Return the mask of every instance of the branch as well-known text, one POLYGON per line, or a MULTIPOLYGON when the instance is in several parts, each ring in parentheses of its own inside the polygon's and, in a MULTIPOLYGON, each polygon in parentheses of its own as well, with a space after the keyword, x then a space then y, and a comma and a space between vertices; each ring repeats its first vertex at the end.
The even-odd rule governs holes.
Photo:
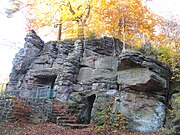
POLYGON ((89 17, 91 8, 89 3, 86 9, 87 10, 87 14, 85 16, 85 20, 84 18, 83 23, 84 25, 89 17))
POLYGON ((67 4, 69 8, 69 11, 73 14, 71 15, 75 15, 75 11, 73 10, 70 2, 67 3, 67 4))

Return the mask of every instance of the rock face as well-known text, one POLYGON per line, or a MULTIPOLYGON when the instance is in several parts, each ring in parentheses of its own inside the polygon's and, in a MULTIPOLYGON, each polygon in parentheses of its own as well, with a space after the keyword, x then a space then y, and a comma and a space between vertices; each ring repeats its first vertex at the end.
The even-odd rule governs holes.
POLYGON ((179 112, 180 108, 180 85, 178 81, 173 81, 171 87, 171 99, 169 100, 171 107, 171 113, 167 113, 166 125, 164 126, 168 129, 169 129, 171 134, 175 134, 179 135, 180 133, 180 110, 179 112))
POLYGON ((112 113, 122 113, 127 119, 129 121, 128 128, 133 131, 148 132, 158 131, 164 125, 166 103, 169 85, 169 81, 170 73, 169 69, 160 62, 152 58, 148 58, 137 52, 122 52, 122 43, 118 39, 106 37, 73 42, 72 41, 56 42, 52 41, 44 44, 40 38, 36 34, 32 32, 33 36, 29 35, 26 38, 25 46, 16 56, 13 62, 14 63, 12 72, 10 75, 10 79, 6 91, 17 90, 21 90, 19 95, 23 95, 22 91, 27 90, 31 90, 34 84, 43 84, 43 86, 49 86, 53 91, 53 97, 62 102, 67 102, 78 105, 78 122, 83 123, 96 122, 98 116, 97 112, 102 111, 107 102, 113 102, 112 113))
POLYGON ((140 54, 131 52, 132 53, 126 52, 121 55, 119 61, 117 82, 119 86, 120 96, 116 96, 115 101, 114 111, 119 112, 130 119, 131 123, 127 126, 132 130, 144 132, 151 132, 161 128, 163 126, 165 118, 165 106, 168 88, 168 82, 170 75, 169 69, 156 60, 151 58, 145 57, 140 54))

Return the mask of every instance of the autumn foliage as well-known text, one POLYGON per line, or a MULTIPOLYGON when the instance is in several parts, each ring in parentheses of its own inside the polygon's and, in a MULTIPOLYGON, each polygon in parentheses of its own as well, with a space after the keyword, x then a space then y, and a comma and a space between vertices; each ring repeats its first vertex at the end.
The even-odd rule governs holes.
POLYGON ((28 11, 29 11, 26 15, 29 29, 34 29, 37 31, 44 31, 46 34, 57 35, 59 41, 65 38, 80 38, 99 37, 104 35, 109 36, 113 36, 119 38, 124 44, 123 49, 126 49, 125 44, 129 44, 130 49, 139 48, 147 42, 150 42, 152 47, 158 50, 157 58, 162 61, 174 68, 177 66, 180 59, 179 52, 180 46, 178 41, 180 36, 179 25, 176 20, 172 19, 171 20, 167 20, 157 15, 152 12, 145 6, 141 0, 97 0, 99 1, 91 0, 52 0, 48 1, 44 0, 28 0, 28 11))
POLYGON ((51 35, 51 37, 57 37, 57 40, 61 40, 69 38, 77 38, 81 39, 88 38, 104 36, 113 36, 119 38, 124 44, 123 49, 127 49, 124 45, 127 44, 131 47, 129 49, 141 48, 143 44, 147 42, 151 42, 151 47, 157 50, 158 54, 156 57, 161 61, 171 66, 173 71, 177 70, 178 64, 180 60, 180 54, 179 56, 180 46, 179 42, 180 34, 179 23, 174 16, 168 20, 154 13, 146 7, 145 0, 79 0, 27 0, 26 2, 22 0, 9 0, 12 4, 6 11, 10 17, 13 13, 23 9, 23 11, 25 14, 27 25, 29 30, 34 29, 38 34, 43 35, 51 35))
POLYGON ((24 123, 25 121, 25 123, 30 122, 31 116, 35 111, 34 111, 32 106, 26 102, 24 101, 26 100, 15 98, 13 98, 14 105, 13 103, 12 107, 13 109, 12 111, 12 115, 14 118, 16 122, 20 122, 24 123))
MULTIPOLYGON (((29 11, 26 16, 27 16, 28 25, 30 29, 40 30, 41 28, 54 27, 58 27, 61 29, 56 31, 60 34, 61 33, 64 38, 76 36, 81 32, 85 37, 89 37, 93 32, 97 36, 101 36, 106 34, 113 36, 118 37, 123 40, 127 43, 135 43, 134 39, 135 40, 141 40, 142 37, 147 40, 153 38, 154 27, 156 24, 155 15, 149 11, 146 7, 145 8, 140 0, 97 0, 99 1, 91 0, 53 0, 49 1, 39 0, 30 0, 28 6, 29 11)), ((58 38, 61 39, 61 37, 58 38)))

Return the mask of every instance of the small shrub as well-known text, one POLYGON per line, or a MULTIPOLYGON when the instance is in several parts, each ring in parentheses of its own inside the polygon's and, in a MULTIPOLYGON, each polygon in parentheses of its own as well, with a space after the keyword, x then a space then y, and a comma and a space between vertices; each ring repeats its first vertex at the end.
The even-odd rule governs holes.
POLYGON ((95 128, 96 130, 100 130, 104 129, 108 131, 113 130, 121 130, 119 131, 123 132, 127 129, 126 128, 127 121, 126 121, 124 116, 120 113, 112 114, 112 108, 113 102, 109 102, 105 105, 108 105, 105 107, 97 113, 100 116, 96 119, 98 120, 97 125, 95 128))
POLYGON ((5 90, 5 86, 6 87, 4 84, 0 84, 0 95, 3 95, 5 90))
POLYGON ((34 113, 32 106, 25 102, 25 100, 21 99, 14 98, 13 100, 14 103, 12 107, 13 109, 12 114, 15 120, 19 122, 30 122, 31 115, 34 113))
POLYGON ((93 30, 90 34, 89 38, 91 39, 95 39, 97 36, 93 30))
POLYGON ((69 103, 68 106, 68 113, 71 114, 78 114, 80 109, 81 109, 79 105, 76 103, 69 103))

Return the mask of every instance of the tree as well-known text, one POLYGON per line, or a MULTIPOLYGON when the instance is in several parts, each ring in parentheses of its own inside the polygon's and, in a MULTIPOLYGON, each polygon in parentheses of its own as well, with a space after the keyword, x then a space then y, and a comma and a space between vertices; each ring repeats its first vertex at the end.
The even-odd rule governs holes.
POLYGON ((33 0, 31 5, 28 8, 29 12, 27 14, 27 18, 29 29, 33 29, 37 30, 43 27, 48 27, 46 26, 53 27, 51 26, 59 27, 58 32, 58 40, 61 40, 62 33, 64 33, 66 36, 71 34, 73 33, 80 34, 80 29, 78 32, 77 30, 78 26, 80 26, 84 27, 85 24, 88 17, 89 17, 90 11, 90 2, 92 1, 86 0, 82 1, 78 0, 79 1, 61 0, 53 0, 49 1, 37 0, 33 0))
POLYGON ((179 65, 180 57, 179 51, 180 49, 180 42, 179 44, 180 38, 180 23, 179 25, 177 21, 172 18, 173 19, 169 20, 163 18, 159 18, 159 24, 160 24, 158 28, 158 33, 152 42, 157 49, 158 49, 160 53, 159 58, 159 60, 164 62, 168 65, 171 66, 173 71, 176 70, 177 66, 179 65))
POLYGON ((157 24, 155 19, 155 15, 149 11, 146 7, 145 8, 140 0, 120 0, 122 1, 116 0, 108 0, 110 1, 104 0, 100 0, 97 5, 91 10, 95 11, 93 13, 93 18, 91 23, 95 26, 95 33, 97 33, 97 35, 104 33, 120 38, 123 42, 130 45, 137 44, 141 45, 141 44, 145 42, 144 40, 148 41, 154 37, 154 26, 157 24), (100 30, 100 34, 98 33, 100 30))
POLYGON ((59 0, 52 0, 47 2, 42 0, 33 0, 28 9, 29 11, 27 16, 27 20, 29 21, 28 25, 30 29, 34 29, 38 30, 42 27, 52 26, 54 25, 59 27, 59 33, 58 38, 60 41, 62 32, 66 36, 70 35, 74 33, 83 39, 84 35, 90 36, 92 32, 99 36, 106 34, 114 36, 120 38, 124 43, 133 44, 138 41, 134 41, 135 37, 140 40, 142 36, 147 40, 153 37, 154 26, 157 24, 154 18, 154 14, 150 13, 147 8, 143 6, 141 0, 120 0, 122 1, 116 0, 101 0, 97 1, 91 0, 92 1, 86 0, 76 0, 72 1, 68 0, 68 1, 63 0, 57 1, 59 0))

